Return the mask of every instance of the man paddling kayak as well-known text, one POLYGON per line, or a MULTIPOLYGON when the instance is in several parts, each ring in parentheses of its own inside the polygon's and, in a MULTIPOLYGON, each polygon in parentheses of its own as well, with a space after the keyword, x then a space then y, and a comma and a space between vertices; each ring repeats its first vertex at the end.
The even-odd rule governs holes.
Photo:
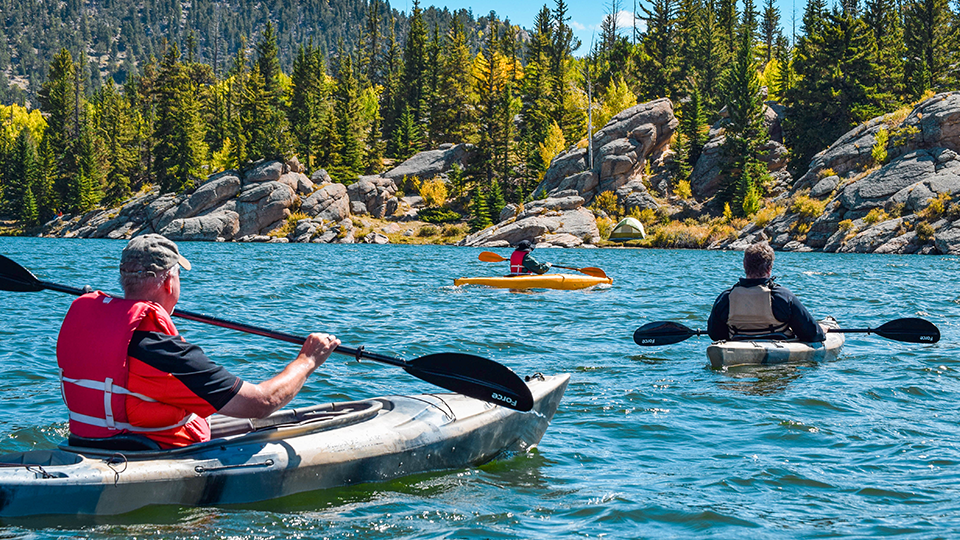
POLYGON ((101 439, 132 433, 155 441, 162 448, 173 448, 210 440, 210 428, 206 417, 216 412, 228 416, 243 418, 262 418, 284 406, 299 392, 306 380, 329 356, 340 343, 334 336, 316 333, 308 336, 298 355, 281 373, 259 384, 245 382, 210 360, 198 346, 190 344, 180 337, 170 317, 180 297, 180 269, 191 269, 190 262, 180 255, 176 244, 160 235, 148 234, 132 239, 121 254, 120 279, 125 298, 115 298, 98 291, 81 296, 73 302, 63 322, 57 344, 63 396, 69 410, 71 436, 89 439, 101 439))
POLYGON ((538 261, 532 256, 531 252, 535 249, 535 245, 529 240, 520 240, 510 258, 510 272, 512 275, 535 274, 543 274, 547 272, 552 265, 549 263, 542 263, 538 261))
POLYGON ((745 275, 736 285, 720 294, 716 300, 708 321, 708 334, 714 341, 745 338, 753 336, 779 335, 805 342, 822 342, 827 338, 823 329, 795 295, 786 288, 773 282, 771 275, 775 255, 773 250, 766 241, 752 244, 745 250, 743 262, 745 275))

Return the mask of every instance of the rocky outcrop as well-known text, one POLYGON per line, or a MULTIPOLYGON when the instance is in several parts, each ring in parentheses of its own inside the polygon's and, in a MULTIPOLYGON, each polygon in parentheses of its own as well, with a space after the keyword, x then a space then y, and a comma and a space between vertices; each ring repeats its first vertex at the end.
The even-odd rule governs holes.
MULTIPOLYGON (((464 164, 473 146, 465 145, 442 145, 439 149, 420 153, 383 175, 365 176, 349 186, 334 182, 324 169, 317 170, 308 178, 298 160, 259 162, 242 172, 231 170, 213 175, 194 190, 180 194, 170 193, 160 194, 157 188, 137 195, 117 208, 95 210, 79 216, 64 216, 44 225, 41 235, 48 236, 91 238, 127 238, 146 233, 158 233, 178 241, 310 242, 341 243, 365 242, 384 243, 390 241, 384 233, 369 234, 357 239, 351 215, 369 215, 376 218, 411 219, 416 217, 415 203, 397 199, 398 187, 393 178, 402 179, 409 175, 423 178, 446 177, 454 163, 464 164), (293 224, 286 223, 294 211, 307 216, 293 224)), ((412 202, 419 197, 405 197, 412 202)))
POLYGON ((463 170, 470 158, 474 147, 470 144, 460 144, 456 145, 447 143, 440 145, 438 149, 425 151, 418 153, 391 170, 379 175, 392 180, 397 184, 402 183, 405 178, 411 179, 416 177, 422 180, 428 180, 435 177, 446 178, 453 165, 457 163, 463 170))
POLYGON ((382 218, 386 216, 392 216, 398 209, 400 205, 399 200, 394 196, 397 191, 397 186, 392 179, 381 176, 361 176, 359 181, 347 187, 351 213, 357 215, 369 214, 377 218, 382 218))
POLYGON ((540 247, 575 247, 590 246, 601 238, 593 213, 584 207, 585 200, 575 189, 556 193, 554 197, 532 202, 522 207, 517 205, 508 205, 501 214, 502 222, 468 236, 457 245, 477 247, 504 247, 516 245, 520 240, 526 239, 535 241, 540 247))
POLYGON ((828 252, 881 253, 960 253, 960 154, 960 91, 935 96, 919 104, 899 123, 894 115, 875 118, 848 132, 827 149, 814 157, 810 170, 798 180, 792 191, 781 199, 784 205, 803 196, 821 200, 823 211, 806 218, 788 211, 762 228, 750 227, 741 232, 737 240, 721 242, 712 247, 723 248, 736 247, 761 234, 776 248, 787 250, 820 250, 828 252), (888 132, 887 161, 881 166, 875 165, 872 151, 881 128, 888 132))
POLYGON ((574 191, 589 204, 598 193, 611 190, 616 193, 621 204, 631 208, 635 206, 657 207, 640 178, 648 163, 661 159, 669 147, 669 142, 678 125, 671 102, 665 98, 629 108, 616 115, 600 130, 592 138, 595 153, 593 167, 588 167, 588 149, 575 146, 555 158, 534 193, 535 198, 544 196, 555 197, 559 192, 574 191))

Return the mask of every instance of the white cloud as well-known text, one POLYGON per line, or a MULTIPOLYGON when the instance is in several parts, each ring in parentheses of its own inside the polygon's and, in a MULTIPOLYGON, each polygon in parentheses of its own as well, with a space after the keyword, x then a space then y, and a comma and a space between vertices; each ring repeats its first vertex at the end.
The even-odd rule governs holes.
POLYGON ((640 19, 635 19, 635 15, 632 11, 622 10, 616 14, 617 27, 622 30, 627 30, 632 33, 635 21, 638 30, 645 30, 645 22, 640 19))
POLYGON ((577 21, 571 21, 570 26, 573 30, 578 31, 582 31, 595 29, 593 27, 589 27, 582 24, 577 21))

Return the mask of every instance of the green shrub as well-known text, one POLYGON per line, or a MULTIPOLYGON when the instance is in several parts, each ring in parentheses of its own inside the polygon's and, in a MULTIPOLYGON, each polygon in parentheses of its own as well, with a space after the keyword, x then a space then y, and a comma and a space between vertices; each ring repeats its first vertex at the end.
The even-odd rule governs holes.
POLYGON ((886 221, 889 217, 882 209, 878 208, 872 208, 868 213, 863 219, 866 224, 872 225, 881 222, 886 221))
POLYGON ((950 195, 946 193, 940 193, 936 199, 932 199, 926 208, 919 212, 920 216, 928 220, 936 220, 945 214, 951 199, 950 195))
POLYGON ((872 149, 871 154, 875 164, 882 164, 886 162, 888 155, 886 147, 889 139, 889 135, 886 129, 881 128, 875 135, 875 143, 872 149))
POLYGON ((914 229, 918 238, 923 241, 929 241, 934 239, 935 233, 933 226, 927 222, 923 221, 918 221, 914 229))
POLYGON ((428 223, 448 223, 458 221, 463 217, 454 211, 443 208, 435 207, 429 207, 418 210, 418 219, 428 223))
POLYGON ((785 209, 784 207, 775 205, 776 206, 767 206, 759 210, 754 217, 754 223, 760 227, 764 227, 777 217, 778 217, 784 213, 785 209))
POLYGON ((423 237, 427 237, 436 236, 441 233, 441 229, 434 225, 425 225, 419 229, 417 235, 423 237))
POLYGON ((828 201, 821 201, 813 199, 806 195, 799 195, 794 200, 790 208, 791 212, 799 215, 802 219, 806 220, 813 219, 823 214, 828 201))

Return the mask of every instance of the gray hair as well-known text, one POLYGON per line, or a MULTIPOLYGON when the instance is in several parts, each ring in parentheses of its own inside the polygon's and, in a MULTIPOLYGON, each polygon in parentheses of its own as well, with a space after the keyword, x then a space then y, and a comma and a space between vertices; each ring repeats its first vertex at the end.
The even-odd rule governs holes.
POLYGON ((165 270, 157 272, 150 271, 132 272, 120 272, 120 284, 124 291, 125 298, 135 298, 140 299, 152 297, 163 285, 171 275, 179 275, 179 265, 175 265, 165 270))
POLYGON ((747 278, 756 278, 765 277, 771 273, 775 255, 774 251, 765 240, 751 245, 745 250, 743 262, 745 274, 747 278))

